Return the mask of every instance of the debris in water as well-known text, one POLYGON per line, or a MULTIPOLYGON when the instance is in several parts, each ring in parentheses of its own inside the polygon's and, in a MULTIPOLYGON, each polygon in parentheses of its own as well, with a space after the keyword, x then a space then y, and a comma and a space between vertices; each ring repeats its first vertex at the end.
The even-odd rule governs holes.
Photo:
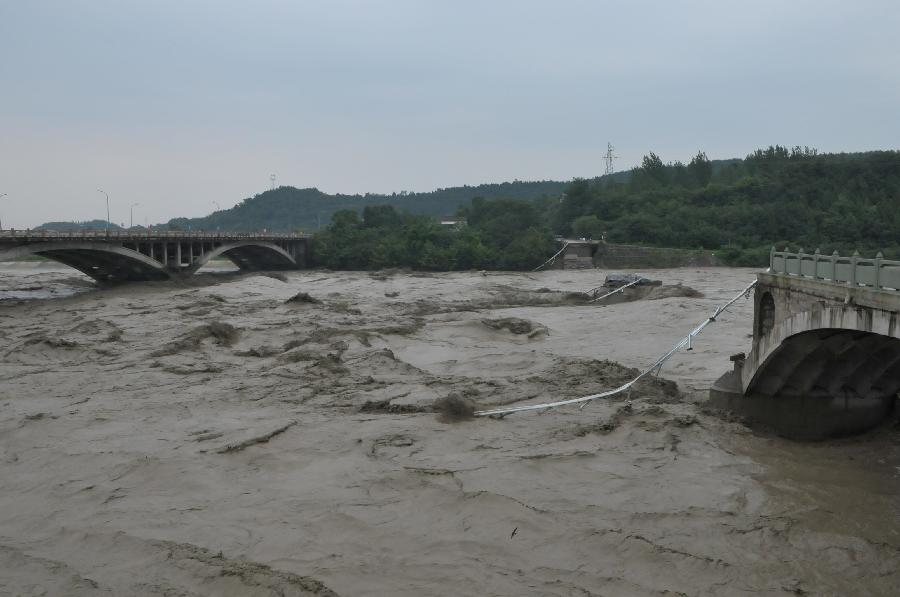
POLYGON ((299 292, 284 302, 288 303, 295 303, 318 304, 322 302, 320 300, 313 297, 306 292, 299 292))
POLYGON ((151 353, 153 357, 174 355, 180 352, 197 348, 204 339, 213 338, 218 345, 231 346, 239 338, 239 330, 230 324, 218 321, 214 321, 207 324, 196 327, 181 338, 151 353))
POLYGON ((541 334, 548 334, 547 328, 541 324, 525 319, 514 317, 506 317, 508 318, 490 319, 482 319, 481 323, 493 329, 500 330, 505 329, 516 335, 527 335, 531 338, 541 334))
POLYGON ((227 444, 215 451, 221 454, 239 451, 256 444, 268 442, 272 438, 282 433, 291 427, 297 424, 297 421, 291 421, 266 433, 237 442, 227 444))
POLYGON ((434 409, 438 414, 438 420, 445 423, 452 423, 473 419, 476 408, 475 404, 470 400, 455 393, 452 393, 444 397, 437 399, 434 403, 434 409))

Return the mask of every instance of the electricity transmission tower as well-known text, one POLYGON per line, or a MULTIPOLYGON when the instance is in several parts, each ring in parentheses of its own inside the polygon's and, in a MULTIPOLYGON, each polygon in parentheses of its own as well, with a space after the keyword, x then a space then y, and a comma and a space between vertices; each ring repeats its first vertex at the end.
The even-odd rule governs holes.
POLYGON ((605 175, 609 175, 613 174, 614 170, 614 159, 618 158, 618 156, 614 155, 614 148, 608 141, 607 147, 607 151, 604 160, 606 165, 605 168, 605 175))
POLYGON ((274 173, 269 176, 271 183, 271 190, 274 190, 276 187, 276 176, 274 173))

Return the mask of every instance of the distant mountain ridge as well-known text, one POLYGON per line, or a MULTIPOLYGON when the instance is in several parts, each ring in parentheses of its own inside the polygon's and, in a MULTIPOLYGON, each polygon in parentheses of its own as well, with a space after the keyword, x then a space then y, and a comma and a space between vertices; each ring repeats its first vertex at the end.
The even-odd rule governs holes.
MULTIPOLYGON (((443 188, 428 192, 405 192, 386 194, 328 194, 316 188, 299 188, 284 186, 263 192, 243 200, 232 208, 215 211, 207 216, 194 218, 176 217, 152 227, 160 229, 187 230, 251 231, 262 230, 277 232, 301 231, 313 232, 327 226, 336 210, 350 209, 360 212, 368 205, 390 205, 400 211, 437 217, 454 215, 460 207, 469 204, 474 197, 489 199, 513 199, 529 201, 556 199, 562 196, 571 181, 516 181, 443 188)), ((107 225, 103 219, 81 222, 48 222, 35 229, 67 231, 87 229, 104 229, 107 225)), ((634 170, 625 170, 590 179, 594 182, 628 183, 634 170)), ((716 171, 741 159, 727 159, 709 162, 716 171)), ((124 229, 111 223, 110 230, 124 229)))
POLYGON ((533 200, 549 196, 558 197, 569 183, 556 181, 541 181, 531 182, 516 181, 504 183, 445 188, 425 193, 368 194, 363 195, 327 194, 315 188, 298 188, 286 186, 263 192, 229 209, 217 211, 203 218, 174 218, 166 225, 171 229, 244 230, 297 231, 314 231, 329 224, 334 212, 345 209, 360 211, 366 206, 390 205, 401 211, 438 217, 455 214, 459 207, 468 203, 475 197, 533 200))

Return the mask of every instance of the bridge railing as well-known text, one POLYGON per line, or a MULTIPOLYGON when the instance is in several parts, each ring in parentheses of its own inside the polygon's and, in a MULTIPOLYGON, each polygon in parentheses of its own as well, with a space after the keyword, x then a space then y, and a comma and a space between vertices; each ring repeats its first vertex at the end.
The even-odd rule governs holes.
POLYGON ((89 230, 67 231, 41 230, 24 230, 8 229, 0 231, 0 240, 8 239, 19 240, 87 240, 146 241, 175 239, 196 240, 295 240, 308 239, 309 235, 292 233, 252 232, 187 231, 121 231, 89 230))
POLYGON ((789 275, 819 280, 856 287, 867 287, 875 289, 900 291, 900 261, 885 260, 880 252, 873 258, 863 258, 856 252, 851 256, 840 256, 837 251, 829 255, 823 255, 817 250, 812 254, 804 253, 802 249, 796 252, 778 251, 773 247, 770 256, 770 273, 789 275))

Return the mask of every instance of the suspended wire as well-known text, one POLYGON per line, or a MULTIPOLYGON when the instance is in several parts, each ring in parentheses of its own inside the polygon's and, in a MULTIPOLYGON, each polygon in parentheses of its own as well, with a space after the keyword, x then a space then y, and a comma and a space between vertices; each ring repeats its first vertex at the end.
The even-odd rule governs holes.
MULTIPOLYGON (((619 292, 623 291, 627 288, 636 285, 643 280, 640 278, 631 282, 601 296, 587 302, 592 303, 599 301, 619 292)), ((591 292, 597 289, 593 289, 591 292)), ((602 288, 601 286, 597 288, 602 288)))
POLYGON ((679 341, 667 352, 632 380, 623 385, 611 390, 578 398, 538 404, 508 407, 485 410, 474 412, 475 416, 503 415, 534 410, 545 410, 573 404, 582 404, 582 407, 591 401, 619 394, 628 390, 637 382, 654 371, 658 374, 664 363, 682 348, 692 349, 692 339, 702 332, 705 327, 714 322, 719 315, 723 313, 742 296, 749 296, 750 291, 756 286, 758 281, 754 281, 724 305, 716 308, 715 312, 679 341))
POLYGON ((570 243, 569 242, 565 242, 562 248, 556 253, 546 261, 531 271, 537 271, 541 269, 553 261, 562 253, 563 253, 570 243))

